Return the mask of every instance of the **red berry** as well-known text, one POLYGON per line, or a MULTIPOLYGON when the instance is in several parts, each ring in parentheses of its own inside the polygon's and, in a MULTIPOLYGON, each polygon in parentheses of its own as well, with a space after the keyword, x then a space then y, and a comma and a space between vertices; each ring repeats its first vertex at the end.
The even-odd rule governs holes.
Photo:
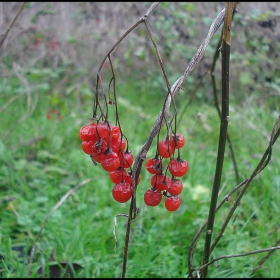
POLYGON ((108 145, 107 141, 102 138, 99 138, 94 144, 93 148, 93 152, 96 153, 100 154, 105 152, 108 148, 108 145))
POLYGON ((166 190, 172 195, 179 195, 181 192, 183 188, 183 186, 182 182, 178 179, 172 178, 170 182, 170 184, 168 184, 166 190))
POLYGON ((84 126, 81 127, 79 132, 79 136, 82 141, 97 141, 98 137, 96 133, 96 125, 95 123, 91 123, 91 124, 84 126))
POLYGON ((134 159, 132 154, 131 151, 127 151, 123 152, 119 152, 119 156, 121 164, 119 165, 124 168, 128 168, 132 166, 133 162, 134 159))
POLYGON ((173 141, 169 141, 169 139, 164 139, 158 143, 158 152, 160 156, 164 158, 168 158, 172 156, 174 152, 175 148, 174 147, 174 143, 173 141))
POLYGON ((117 170, 120 165, 120 161, 118 155, 114 152, 110 151, 112 150, 108 150, 100 156, 100 163, 104 170, 111 172, 117 170))
POLYGON ((121 203, 127 202, 132 196, 132 191, 133 193, 132 187, 129 183, 125 182, 121 183, 119 183, 114 186, 112 190, 112 195, 115 200, 121 203))
POLYGON ((174 134, 171 136, 170 135, 169 141, 173 141, 174 143, 175 150, 176 149, 178 149, 183 147, 185 143, 185 137, 180 133, 176 133, 176 137, 174 134))
POLYGON ((180 197, 176 196, 170 196, 165 199, 165 207, 167 210, 172 212, 177 210, 180 206, 181 205, 181 201, 180 197))
POLYGON ((123 182, 126 182, 128 180, 129 176, 126 170, 120 167, 116 170, 109 173, 111 174, 109 175, 112 182, 116 184, 123 182))
POLYGON ((151 206, 156 206, 160 203, 162 199, 162 195, 161 191, 160 191, 156 189, 150 189, 146 191, 144 195, 144 201, 146 205, 151 206))
POLYGON ((106 141, 110 140, 109 139, 109 135, 111 131, 111 124, 109 122, 103 121, 101 122, 99 122, 96 126, 96 131, 98 132, 96 132, 98 136, 106 141))
POLYGON ((111 140, 111 144, 110 146, 111 150, 117 153, 119 153, 119 151, 125 152, 124 151, 126 146, 126 142, 124 138, 120 136, 118 138, 114 138, 111 140))
POLYGON ((153 176, 152 175, 151 181, 151 185, 152 187, 157 189, 161 191, 166 190, 168 185, 169 185, 171 180, 169 179, 171 178, 169 178, 163 174, 157 174, 153 176))
POLYGON ((188 173, 188 162, 185 160, 172 158, 168 166, 168 168, 171 174, 176 177, 181 177, 188 173))
POLYGON ((84 152, 84 153, 89 154, 93 154, 94 151, 93 146, 94 146, 94 142, 92 141, 86 142, 88 141, 82 141, 82 148, 84 152))
MULTIPOLYGON (((132 178, 132 172, 128 172, 128 177, 124 180, 127 182, 131 184, 132 185, 133 185, 132 178)), ((141 176, 139 174, 137 181, 137 186, 139 184, 141 180, 141 176)))
POLYGON ((92 156, 95 161, 99 163, 100 163, 100 160, 102 153, 93 153, 92 156))
POLYGON ((112 139, 116 138, 117 140, 121 134, 120 132, 120 128, 117 126, 112 125, 111 127, 111 131, 110 138, 112 139))
POLYGON ((154 174, 161 174, 163 169, 163 164, 161 160, 157 158, 152 158, 148 160, 146 164, 146 168, 149 173, 154 174))

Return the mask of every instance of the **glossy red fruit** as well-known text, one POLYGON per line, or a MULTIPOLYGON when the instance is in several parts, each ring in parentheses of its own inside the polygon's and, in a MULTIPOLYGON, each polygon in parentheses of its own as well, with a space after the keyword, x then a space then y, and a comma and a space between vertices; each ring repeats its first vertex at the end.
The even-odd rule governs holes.
POLYGON ((161 160, 156 158, 152 158, 147 161, 145 166, 147 171, 152 174, 161 174, 163 169, 163 164, 161 160))
POLYGON ((181 205, 181 201, 180 197, 176 196, 170 196, 165 199, 165 207, 168 211, 172 212, 177 210, 180 206, 181 205))
MULTIPOLYGON (((130 172, 132 171, 128 172, 128 176, 125 181, 131 184, 132 185, 133 185, 132 178, 132 172, 130 172)), ((137 186, 139 184, 141 180, 141 176, 139 174, 137 181, 137 186)))
POLYGON ((185 143, 185 137, 180 133, 176 133, 176 137, 174 134, 170 136, 169 141, 173 141, 174 143, 175 150, 176 149, 178 149, 183 147, 185 143))
POLYGON ((169 185, 171 180, 166 176, 163 174, 157 174, 153 176, 152 175, 151 182, 150 180, 152 188, 155 188, 161 191, 162 191, 166 190, 168 185, 169 185))
POLYGON ((151 206, 156 206, 160 203, 162 199, 162 195, 161 191, 160 191, 156 189, 150 189, 146 191, 144 195, 144 201, 146 205, 151 206))
POLYGON ((82 141, 82 149, 84 152, 84 153, 88 154, 92 154, 94 152, 93 145, 94 147, 94 142, 92 141, 82 141))
POLYGON ((112 195, 115 200, 121 203, 127 202, 132 196, 132 191, 133 193, 132 187, 129 183, 125 182, 121 183, 119 183, 114 186, 112 190, 112 195))
POLYGON ((118 138, 114 138, 111 140, 110 147, 113 152, 118 153, 119 153, 119 151, 125 152, 124 151, 126 146, 126 142, 124 138, 120 136, 118 138))
POLYGON ((174 153, 175 148, 174 147, 174 143, 173 141, 169 141, 169 139, 164 139, 158 143, 158 152, 161 157, 166 158, 167 158, 171 157, 174 153))
POLYGON ((92 158, 98 163, 100 163, 100 160, 102 153, 94 153, 90 155, 92 156, 92 158))
POLYGON ((103 121, 101 122, 99 122, 96 126, 96 132, 98 136, 99 137, 105 140, 106 141, 110 140, 109 139, 109 135, 111 131, 111 124, 109 122, 103 121))
POLYGON ((83 141, 88 141, 86 142, 93 141, 97 141, 98 137, 96 133, 96 125, 95 123, 91 123, 91 124, 84 126, 81 127, 79 133, 79 138, 83 141))
POLYGON ((171 174, 176 177, 181 177, 187 174, 189 166, 187 161, 182 159, 178 159, 172 158, 168 166, 168 169, 171 174))
POLYGON ((121 162, 120 166, 124 168, 128 168, 132 166, 134 159, 134 158, 131 151, 126 151, 124 152, 119 152, 120 164, 121 162))
POLYGON ((100 163, 104 170, 111 172, 117 170, 120 165, 120 161, 117 153, 110 151, 112 150, 108 150, 100 156, 100 163))
POLYGON ((114 171, 110 172, 109 176, 110 176, 111 181, 116 184, 127 181, 129 178, 129 176, 127 172, 124 168, 119 167, 116 171, 114 171))
POLYGON ((93 153, 95 153, 99 154, 104 153, 107 149, 108 151, 108 142, 102 138, 100 138, 94 143, 93 148, 93 153))
POLYGON ((113 125, 111 126, 110 139, 118 139, 120 136, 121 135, 119 126, 115 126, 113 125))
POLYGON ((178 195, 182 192, 183 186, 182 182, 178 179, 173 178, 172 180, 171 178, 170 184, 168 184, 166 189, 170 194, 174 195, 178 195))

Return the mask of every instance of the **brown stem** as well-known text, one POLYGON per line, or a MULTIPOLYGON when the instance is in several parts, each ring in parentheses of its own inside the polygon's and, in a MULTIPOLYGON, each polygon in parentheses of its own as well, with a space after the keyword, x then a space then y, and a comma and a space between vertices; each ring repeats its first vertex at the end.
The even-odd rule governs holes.
POLYGON ((18 17, 22 11, 26 2, 22 2, 21 6, 17 14, 9 27, 3 37, 0 43, 0 50, 5 40, 11 29, 16 21, 18 17))
MULTIPOLYGON (((221 51, 222 55, 222 107, 221 116, 220 133, 216 166, 211 199, 208 218, 208 222, 206 232, 204 250, 204 257, 202 263, 203 266, 209 262, 211 241, 213 230, 215 218, 216 208, 222 173, 224 157, 226 141, 227 137, 227 130, 229 118, 229 68, 230 46, 230 31, 232 18, 232 14, 234 9, 234 4, 235 3, 231 2, 226 4, 225 18, 224 22, 223 37, 222 47, 221 51)), ((201 277, 205 278, 207 277, 208 269, 208 265, 202 269, 201 277)))

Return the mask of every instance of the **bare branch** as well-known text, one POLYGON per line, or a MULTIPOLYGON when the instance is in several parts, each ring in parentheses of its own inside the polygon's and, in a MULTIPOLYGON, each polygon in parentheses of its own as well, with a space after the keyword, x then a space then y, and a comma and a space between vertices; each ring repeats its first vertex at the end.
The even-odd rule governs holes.
POLYGON ((204 268, 207 267, 212 264, 219 260, 224 259, 240 257, 247 256, 255 254, 263 253, 265 252, 279 250, 280 248, 280 246, 275 246, 277 247, 273 247, 261 249, 252 251, 245 253, 237 254, 227 255, 215 258, 210 262, 198 268, 194 268, 193 270, 199 271, 204 268))
POLYGON ((0 50, 7 36, 12 28, 18 17, 22 11, 26 2, 22 2, 21 6, 17 14, 7 30, 2 39, 0 42, 0 50))

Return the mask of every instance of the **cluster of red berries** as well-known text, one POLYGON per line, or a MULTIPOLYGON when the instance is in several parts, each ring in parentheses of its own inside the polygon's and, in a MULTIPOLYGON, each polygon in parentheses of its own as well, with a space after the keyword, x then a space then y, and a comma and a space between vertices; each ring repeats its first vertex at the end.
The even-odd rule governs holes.
MULTIPOLYGON (((82 141, 82 148, 85 153, 90 155, 91 159, 95 162, 99 163, 105 171, 109 172, 110 179, 115 185, 112 190, 113 199, 121 203, 127 202, 132 196, 133 191, 132 186, 132 171, 131 167, 134 160, 132 153, 128 149, 126 141, 122 134, 119 126, 113 125, 107 121, 102 121, 97 123, 93 122, 91 124, 81 127, 79 132, 79 136, 82 141)), ((140 181, 140 175, 138 178, 137 185, 140 181)))
MULTIPOLYGON (((85 153, 89 155, 95 164, 99 163, 105 171, 109 172, 109 178, 115 184, 112 190, 112 195, 115 200, 121 203, 127 202, 132 196, 133 191, 132 172, 132 166, 134 158, 121 131, 119 126, 113 125, 107 121, 101 121, 97 123, 93 121, 90 125, 82 126, 79 132, 79 136, 82 141, 82 148, 85 153)), ((188 171, 188 162, 180 158, 179 153, 179 149, 183 147, 185 143, 185 139, 182 134, 176 133, 166 138, 158 143, 157 152, 155 157, 149 159, 146 163, 146 170, 153 175, 151 179, 151 188, 144 193, 144 203, 149 206, 157 206, 162 200, 162 196, 166 197, 165 202, 165 206, 168 211, 175 211, 181 206, 181 200, 179 196, 183 188, 183 183, 177 178, 184 176, 188 171), (163 159, 170 159, 165 172, 163 173, 164 168, 163 159), (178 150, 178 158, 173 157, 175 150, 178 150), (166 174, 167 170, 171 175, 169 178, 166 174)), ((138 185, 140 182, 140 175, 137 180, 138 185)))
POLYGON ((165 203, 165 208, 169 211, 176 211, 180 207, 181 203, 181 198, 178 196, 181 192, 183 188, 183 183, 176 177, 181 177, 188 173, 188 161, 181 159, 179 155, 178 158, 174 158, 174 154, 175 150, 178 150, 183 147, 185 143, 185 139, 183 135, 179 133, 174 134, 176 135, 172 135, 159 142, 158 144, 156 157, 148 159, 146 163, 146 170, 153 175, 151 179, 151 188, 145 192, 144 197, 145 204, 149 206, 157 206, 162 200, 162 195, 166 196, 165 203), (163 163, 163 159, 170 159, 165 173, 163 173, 164 167, 163 163), (171 175, 171 178, 166 175, 167 169, 171 175))

